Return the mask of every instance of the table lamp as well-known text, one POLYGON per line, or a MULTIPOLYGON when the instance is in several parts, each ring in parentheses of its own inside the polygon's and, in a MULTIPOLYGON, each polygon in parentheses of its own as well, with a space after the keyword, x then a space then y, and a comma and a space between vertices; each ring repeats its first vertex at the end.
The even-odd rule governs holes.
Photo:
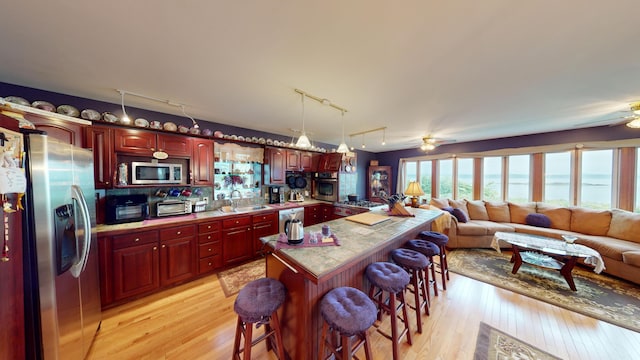
POLYGON ((410 196, 411 196, 411 206, 415 208, 419 207, 418 206, 418 198, 416 198, 425 194, 422 189, 420 183, 416 181, 411 181, 404 192, 405 195, 410 196))

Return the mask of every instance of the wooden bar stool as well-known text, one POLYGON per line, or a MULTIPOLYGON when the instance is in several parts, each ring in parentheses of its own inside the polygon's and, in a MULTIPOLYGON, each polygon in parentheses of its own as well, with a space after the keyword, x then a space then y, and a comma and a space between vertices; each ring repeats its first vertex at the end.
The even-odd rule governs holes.
POLYGON ((284 301, 286 292, 285 287, 282 283, 277 280, 269 278, 263 278, 253 281, 244 286, 240 291, 234 303, 234 310, 238 315, 233 354, 233 359, 240 359, 240 353, 244 352, 243 359, 247 360, 251 359, 251 347, 264 340, 268 338, 267 345, 268 350, 275 348, 275 352, 280 360, 285 360, 284 351, 277 311, 284 301), (253 340, 253 330, 254 326, 257 328, 265 324, 265 333, 257 338, 253 340), (240 346, 242 336, 244 339, 243 347, 240 346))
POLYGON ((382 312, 390 313, 391 331, 391 336, 379 331, 382 335, 388 338, 392 341, 392 351, 394 360, 399 359, 398 350, 398 344, 401 338, 406 335, 408 344, 412 344, 404 292, 410 280, 409 275, 405 270, 397 265, 387 262, 378 262, 368 265, 365 271, 365 275, 370 283, 369 297, 373 300, 377 307, 378 320, 382 320, 382 312), (404 324, 404 329, 399 333, 397 322, 399 318, 404 324), (402 317, 398 316, 398 310, 402 310, 402 317), (389 293, 388 302, 385 297, 385 293, 389 293))
POLYGON ((359 290, 351 287, 339 287, 328 292, 320 302, 320 312, 324 320, 319 351, 319 359, 327 359, 325 352, 325 346, 330 350, 330 357, 334 355, 336 359, 351 359, 358 350, 363 346, 365 347, 365 355, 367 360, 373 360, 368 330, 376 320, 377 310, 372 300, 368 298, 366 294, 359 290), (351 344, 352 338, 355 342, 351 344))
POLYGON ((414 295, 414 300, 415 306, 411 307, 416 311, 416 317, 418 333, 422 333, 422 327, 421 310, 425 308, 425 314, 429 316, 429 298, 427 294, 426 284, 429 280, 427 270, 429 261, 426 256, 416 251, 401 248, 391 251, 391 257, 394 262, 408 272, 410 276, 411 291, 414 295))
POLYGON ((439 267, 442 279, 443 290, 446 290, 446 283, 449 279, 448 267, 446 253, 446 246, 448 242, 448 236, 444 234, 438 232, 430 231, 424 231, 420 233, 419 237, 424 240, 431 242, 435 244, 439 247, 440 251, 439 257, 440 257, 439 267))
MULTIPOLYGON (((431 278, 426 277, 429 281, 429 285, 433 287, 434 295, 438 297, 438 290, 436 281, 436 277, 435 264, 432 257, 440 255, 440 248, 433 243, 425 240, 413 239, 415 240, 409 240, 405 245, 406 248, 416 251, 424 255, 428 258, 429 262, 427 265, 428 268, 425 268, 425 273, 431 273, 431 278)), ((430 299, 429 291, 427 291, 427 295, 430 299)))

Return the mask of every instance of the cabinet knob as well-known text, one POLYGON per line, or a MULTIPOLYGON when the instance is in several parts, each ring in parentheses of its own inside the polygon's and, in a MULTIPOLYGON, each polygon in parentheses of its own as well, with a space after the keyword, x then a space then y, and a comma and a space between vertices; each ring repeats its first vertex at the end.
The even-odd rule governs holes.
POLYGON ((163 243, 162 248, 165 248, 167 246, 164 244, 163 243))
POLYGON ((210 229, 211 229, 211 225, 208 225, 207 228, 210 229))
POLYGON ((210 234, 207 238, 207 239, 211 239, 211 238, 210 234))
POLYGON ((152 151, 156 151, 155 150, 153 147, 149 149, 152 151))
POLYGON ((181 233, 181 231, 177 231, 177 235, 180 235, 181 233))
POLYGON ((238 224, 239 224, 239 221, 237 219, 235 223, 238 224))
POLYGON ((154 251, 157 250, 157 246, 154 246, 153 249, 154 251))
POLYGON ((208 248, 208 251, 211 252, 212 252, 212 248, 208 248))
POLYGON ((134 241, 134 242, 138 242, 140 239, 139 238, 135 238, 134 241))
POLYGON ((213 264, 210 262, 209 261, 208 266, 211 266, 213 264))

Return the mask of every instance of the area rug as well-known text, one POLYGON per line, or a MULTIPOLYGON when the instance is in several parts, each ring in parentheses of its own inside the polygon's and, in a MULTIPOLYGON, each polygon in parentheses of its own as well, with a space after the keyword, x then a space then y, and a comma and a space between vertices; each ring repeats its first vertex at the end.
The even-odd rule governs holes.
POLYGON ((474 356, 474 360, 494 360, 509 359, 552 360, 559 360, 560 358, 550 354, 527 343, 510 336, 505 333, 490 326, 481 321, 474 356))
POLYGON ((510 252, 499 253, 494 250, 484 249, 456 249, 448 252, 448 263, 450 271, 558 306, 576 312, 635 331, 640 333, 640 286, 603 274, 596 274, 591 270, 585 267, 576 266, 573 271, 577 291, 572 291, 558 271, 546 269, 523 263, 516 275, 511 273, 510 252))
POLYGON ((242 287, 251 281, 264 277, 265 277, 265 259, 260 259, 255 261, 238 266, 218 273, 218 277, 225 296, 229 297, 238 293, 242 287))

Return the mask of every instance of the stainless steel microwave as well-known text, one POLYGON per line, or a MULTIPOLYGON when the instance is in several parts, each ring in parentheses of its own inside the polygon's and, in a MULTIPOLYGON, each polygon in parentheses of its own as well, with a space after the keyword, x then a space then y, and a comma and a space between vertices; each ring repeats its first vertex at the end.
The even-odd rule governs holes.
POLYGON ((184 184, 184 174, 182 164, 163 163, 153 162, 131 162, 131 184, 136 185, 173 184, 184 184))

